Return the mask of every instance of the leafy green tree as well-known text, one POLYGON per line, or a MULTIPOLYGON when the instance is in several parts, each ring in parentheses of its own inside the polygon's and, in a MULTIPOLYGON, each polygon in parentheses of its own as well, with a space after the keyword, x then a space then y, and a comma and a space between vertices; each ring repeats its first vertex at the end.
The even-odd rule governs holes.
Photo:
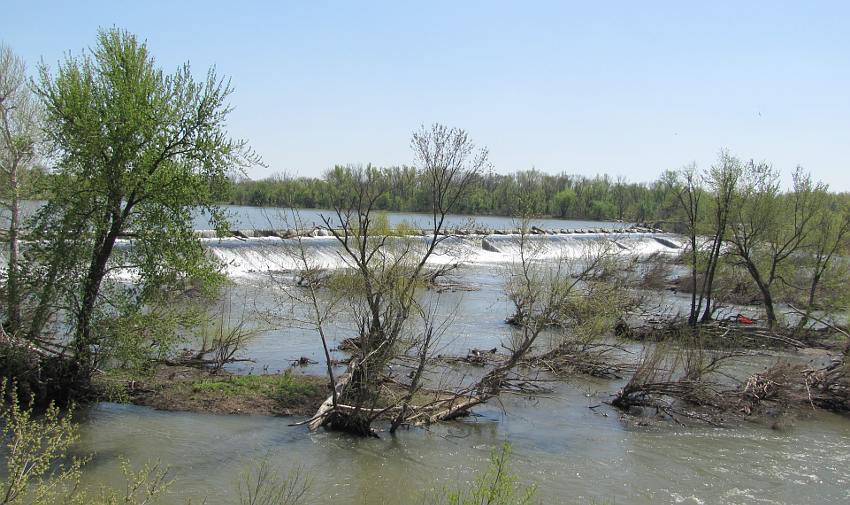
POLYGON ((806 268, 799 268, 807 277, 802 287, 805 292, 803 310, 797 326, 797 330, 803 330, 810 321, 813 312, 817 309, 835 312, 836 297, 818 296, 819 289, 825 284, 839 284, 829 292, 844 293, 848 274, 844 265, 835 266, 837 256, 846 254, 850 241, 850 205, 833 198, 829 201, 823 200, 815 218, 814 229, 805 247, 807 254, 803 257, 807 260, 804 264, 806 268))
POLYGON ((785 278, 783 269, 807 243, 817 224, 816 218, 826 193, 826 188, 822 183, 813 181, 810 175, 798 168, 793 175, 793 187, 787 195, 780 192, 777 172, 769 164, 751 162, 747 164, 738 180, 738 185, 730 218, 730 231, 729 242, 738 265, 746 269, 761 292, 769 328, 774 328, 778 321, 775 309, 774 285, 785 278))
POLYGON ((711 216, 707 221, 705 228, 711 239, 709 246, 706 270, 701 288, 701 297, 705 297, 705 307, 701 321, 706 322, 712 319, 714 307, 713 303, 714 281, 720 261, 723 242, 726 238, 730 212, 735 192, 741 172, 741 162, 724 150, 720 152, 718 163, 712 166, 705 175, 711 216))
POLYGON ((258 160, 243 141, 230 139, 223 126, 231 108, 226 102, 233 89, 211 69, 203 80, 196 81, 186 63, 171 74, 165 74, 157 65, 146 44, 124 30, 112 29, 98 31, 97 45, 81 57, 68 56, 54 72, 42 64, 36 91, 46 109, 46 136, 58 148, 56 172, 51 178, 48 202, 35 217, 34 232, 40 245, 33 248, 34 276, 42 285, 33 333, 40 331, 45 307, 54 303, 66 309, 73 331, 70 345, 74 358, 72 368, 75 378, 84 379, 95 369, 103 336, 97 332, 98 322, 113 317, 128 306, 139 306, 162 294, 162 289, 186 278, 213 279, 216 267, 193 234, 192 215, 196 208, 209 213, 215 226, 225 226, 220 210, 213 204, 225 193, 229 176, 258 160), (138 278, 131 288, 114 282, 104 289, 108 273, 119 268, 131 268, 138 278), (130 238, 130 247, 116 248, 120 236, 130 238))
POLYGON ((574 204, 576 199, 576 194, 574 190, 570 188, 564 188, 555 194, 554 214, 560 217, 565 217, 569 215, 570 211, 574 204))

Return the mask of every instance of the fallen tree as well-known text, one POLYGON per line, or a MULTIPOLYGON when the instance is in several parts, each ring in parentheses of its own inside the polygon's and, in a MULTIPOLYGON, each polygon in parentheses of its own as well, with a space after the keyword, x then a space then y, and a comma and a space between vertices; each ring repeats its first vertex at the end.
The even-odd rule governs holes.
POLYGON ((734 377, 723 368, 726 360, 742 355, 734 347, 723 350, 707 350, 701 342, 700 334, 693 335, 690 341, 667 339, 647 346, 634 374, 623 388, 614 395, 610 405, 627 412, 637 413, 648 407, 675 420, 684 417, 715 424, 730 416, 774 416, 801 409, 823 409, 835 412, 850 412, 850 369, 846 353, 824 365, 793 363, 783 359, 762 371, 742 378, 734 377))
POLYGON ((614 396, 610 404, 618 409, 629 412, 640 412, 647 408, 666 415, 676 421, 685 417, 716 424, 722 415, 729 410, 730 399, 727 393, 729 386, 721 381, 721 377, 730 378, 721 368, 728 359, 741 355, 736 350, 708 351, 702 344, 699 331, 695 329, 689 342, 665 340, 646 346, 633 376, 614 396), (708 409, 696 410, 688 407, 704 407, 708 409))

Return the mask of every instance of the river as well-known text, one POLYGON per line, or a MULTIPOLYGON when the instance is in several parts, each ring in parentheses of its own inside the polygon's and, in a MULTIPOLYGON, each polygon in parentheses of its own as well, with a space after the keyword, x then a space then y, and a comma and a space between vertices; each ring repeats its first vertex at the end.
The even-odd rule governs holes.
MULTIPOLYGON (((689 504, 830 504, 850 502, 850 422, 843 417, 818 411, 779 430, 761 422, 733 427, 685 427, 669 424, 636 427, 603 403, 624 381, 577 377, 556 385, 553 394, 537 397, 510 395, 475 409, 476 416, 424 429, 413 429, 379 439, 357 439, 334 433, 309 433, 306 428, 287 426, 298 419, 163 412, 144 407, 102 403, 81 411, 82 438, 76 452, 93 457, 85 477, 87 484, 120 483, 119 458, 126 457, 137 465, 155 460, 169 467, 174 483, 166 502, 180 504, 187 497, 212 505, 233 504, 238 472, 264 457, 284 469, 303 468, 314 481, 311 503, 342 505, 428 503, 427 494, 467 483, 486 465, 490 451, 507 440, 513 446, 512 466, 522 481, 537 486, 537 495, 544 503, 689 504)), ((264 329, 244 353, 258 361, 232 368, 241 373, 273 372, 288 367, 290 359, 306 356, 321 362, 321 344, 311 331, 261 321, 260 313, 276 311, 276 300, 266 280, 269 271, 280 270, 282 240, 208 241, 209 249, 228 263, 228 270, 235 283, 221 304, 236 318, 245 317, 264 329)), ((503 323, 510 309, 503 291, 505 266, 513 256, 505 238, 493 238, 500 252, 480 252, 481 237, 462 242, 464 265, 456 275, 463 283, 476 287, 477 291, 446 293, 440 297, 444 312, 455 316, 443 338, 448 352, 499 346, 511 330, 503 323)), ((581 236, 546 237, 554 251, 577 250, 581 240, 615 240, 626 253, 645 254, 671 249, 648 234, 589 234, 581 236)), ((277 228, 286 223, 258 221, 278 212, 234 207, 236 227, 277 228)), ((559 228, 610 228, 615 224, 546 221, 541 224, 559 228)), ((309 245, 315 258, 334 256, 326 239, 316 238, 309 245)), ((770 357, 754 356, 740 366, 755 368, 766 365, 770 357)), ((482 227, 511 227, 510 219, 488 218, 482 227)), ((411 221, 422 216, 390 214, 391 222, 411 221)), ((337 340, 346 336, 343 327, 332 332, 337 340)), ((321 365, 314 365, 305 371, 321 373, 321 365)), ((314 211, 304 211, 302 217, 316 218, 314 211)))

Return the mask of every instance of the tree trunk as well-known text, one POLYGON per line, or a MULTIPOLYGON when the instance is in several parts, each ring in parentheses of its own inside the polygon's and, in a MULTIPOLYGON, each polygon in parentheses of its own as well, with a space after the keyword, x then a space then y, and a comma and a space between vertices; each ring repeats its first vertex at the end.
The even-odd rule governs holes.
POLYGON ((21 314, 18 269, 19 246, 18 239, 19 217, 19 202, 17 172, 17 166, 13 164, 9 176, 11 194, 10 211, 10 223, 8 232, 9 244, 9 253, 7 279, 8 315, 7 328, 9 334, 14 335, 19 332, 21 321, 21 314))
POLYGON ((328 430, 344 432, 352 435, 365 437, 377 435, 371 427, 373 412, 370 408, 364 408, 365 398, 369 391, 363 391, 364 383, 364 372, 362 363, 352 360, 348 373, 341 377, 335 386, 334 392, 320 407, 309 425, 310 430, 314 431, 323 426, 328 430), (339 403, 334 404, 334 395, 339 403), (345 405, 352 408, 342 408, 341 404, 345 405))
POLYGON ((765 302, 765 309, 767 317, 767 327, 772 330, 775 328, 777 320, 775 313, 773 301, 770 292, 764 292, 765 302))
POLYGON ((95 367, 94 358, 91 346, 96 343, 92 335, 92 320, 96 303, 102 282, 106 274, 108 261, 111 256, 117 238, 121 230, 121 218, 113 218, 112 223, 108 232, 93 252, 92 259, 84 284, 80 309, 77 319, 77 325, 74 344, 78 369, 82 379, 88 377, 95 367))
POLYGON ((691 268, 692 283, 691 304, 688 321, 689 326, 696 326, 698 313, 697 300, 698 268, 697 247, 698 248, 696 235, 692 234, 690 238, 691 242, 692 255, 691 268))
POLYGON ((706 272, 706 277, 704 285, 704 292, 706 304, 701 320, 701 322, 709 322, 712 318, 712 308, 713 282, 715 275, 718 262, 719 264, 720 251, 722 244, 722 238, 719 236, 715 236, 715 238, 709 260, 709 265, 706 272))
POLYGON ((56 285, 56 278, 60 269, 60 265, 58 261, 54 259, 49 266, 48 274, 41 280, 39 296, 39 302, 34 311, 28 325, 27 339, 34 340, 41 336, 42 331, 49 319, 51 307, 56 285))
POLYGON ((769 284, 765 282, 759 272, 757 267, 749 257, 742 257, 745 263, 745 265, 752 278, 761 292, 765 309, 768 329, 773 330, 776 324, 776 316, 774 308, 774 304, 769 284))
MULTIPOLYGON (((805 309, 797 326, 797 332, 802 331, 808 323, 811 314, 815 296, 820 277, 819 273, 815 273, 810 286, 805 309)), ((820 265, 816 265, 816 272, 820 267, 820 265)))
POLYGON ((757 282, 757 283, 762 294, 767 321, 766 320, 768 329, 773 330, 776 325, 776 317, 772 295, 768 286, 762 282, 757 282))

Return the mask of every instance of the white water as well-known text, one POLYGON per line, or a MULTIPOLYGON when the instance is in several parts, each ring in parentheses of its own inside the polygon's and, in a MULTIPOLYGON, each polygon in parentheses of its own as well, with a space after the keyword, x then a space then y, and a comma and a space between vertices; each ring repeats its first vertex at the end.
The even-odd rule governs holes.
MULTIPOLYGON (((654 254, 679 253, 683 238, 674 234, 624 233, 585 233, 580 234, 546 235, 530 236, 527 245, 535 259, 580 258, 601 248, 620 255, 648 256, 654 254)), ((225 264, 228 275, 235 278, 262 275, 269 272, 296 271, 303 269, 296 239, 269 238, 242 239, 204 239, 207 249, 225 264)), ((520 254, 519 236, 513 235, 489 235, 451 238, 440 245, 429 261, 433 264, 505 264, 518 261, 520 254)), ((328 269, 343 268, 347 265, 341 254, 341 248, 334 237, 310 237, 302 239, 301 244, 312 267, 328 269)))

